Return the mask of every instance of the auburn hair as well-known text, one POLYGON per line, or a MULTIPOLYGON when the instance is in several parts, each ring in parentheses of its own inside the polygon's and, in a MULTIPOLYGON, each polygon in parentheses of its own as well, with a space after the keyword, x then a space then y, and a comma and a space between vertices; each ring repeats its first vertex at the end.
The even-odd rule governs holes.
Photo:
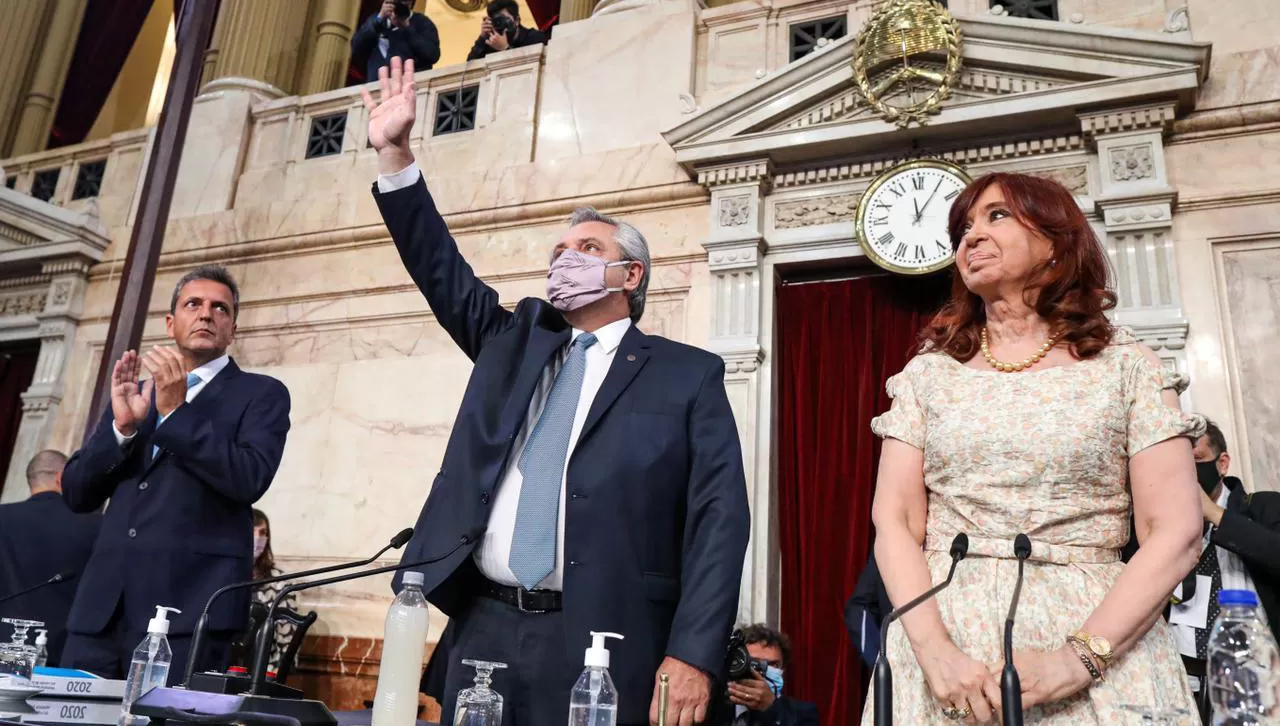
MULTIPOLYGON (((1024 301, 1044 320, 1076 359, 1092 358, 1110 344, 1114 330, 1105 313, 1116 306, 1116 295, 1108 286, 1108 261, 1102 245, 1070 192, 1055 181, 1025 174, 997 172, 973 180, 954 202, 949 213, 948 230, 953 248, 958 250, 970 212, 986 189, 996 185, 1003 192, 1009 213, 1023 225, 1045 237, 1052 244, 1052 259, 1033 268, 1024 293, 1024 301)), ((986 322, 984 300, 967 289, 957 267, 953 271, 951 296, 920 334, 921 349, 945 352, 961 362, 970 360, 980 349, 980 333, 986 322)))

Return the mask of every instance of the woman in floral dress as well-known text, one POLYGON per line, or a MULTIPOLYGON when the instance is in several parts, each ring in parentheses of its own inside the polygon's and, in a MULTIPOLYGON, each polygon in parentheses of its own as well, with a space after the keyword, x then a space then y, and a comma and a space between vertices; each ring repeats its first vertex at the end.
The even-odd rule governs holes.
MULTIPOLYGON (((894 722, 913 726, 995 722, 999 716, 1003 626, 1016 578, 1013 538, 1024 532, 1032 541, 1014 637, 1026 724, 1076 726, 1141 722, 1141 711, 1160 712, 1174 724, 1198 723, 1180 658, 1160 613, 1174 587, 1196 564, 1200 540, 1200 509, 1191 446, 1204 421, 1181 412, 1160 361, 1128 331, 1107 321, 1116 296, 1107 288, 1106 254, 1069 191, 1053 181, 1017 174, 993 174, 974 181, 953 203, 948 227, 957 258, 952 298, 922 333, 922 352, 887 383, 893 407, 871 425, 885 439, 874 500, 875 554, 892 602, 900 605, 946 577, 952 537, 965 532, 971 545, 949 588, 890 627, 887 654, 894 669, 894 722), (1128 565, 1121 564, 1118 551, 1128 541, 1131 512, 1141 546, 1128 565)), ((870 725, 873 705, 869 700, 862 721, 870 725)))

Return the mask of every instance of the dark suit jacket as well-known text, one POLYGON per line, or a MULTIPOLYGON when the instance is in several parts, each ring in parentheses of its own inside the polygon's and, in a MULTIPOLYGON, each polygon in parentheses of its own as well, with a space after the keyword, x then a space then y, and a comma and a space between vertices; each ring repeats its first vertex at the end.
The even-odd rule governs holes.
POLYGON ((390 63, 390 58, 415 59, 415 71, 430 70, 439 59, 441 54, 438 30, 430 19, 419 13, 414 13, 409 17, 409 29, 385 26, 376 13, 364 22, 352 36, 351 44, 353 56, 357 58, 367 54, 366 73, 366 82, 377 81, 378 69, 390 63), (385 56, 380 49, 379 38, 385 34, 389 41, 388 52, 385 56))
MULTIPOLYGON (((68 630, 92 635, 105 629, 119 604, 127 630, 144 630, 159 604, 181 609, 183 613, 170 615, 171 633, 191 633, 208 597, 222 585, 250 579, 252 564, 252 506, 266 491, 278 469, 289 426, 290 395, 282 383, 272 378, 242 371, 232 359, 189 403, 180 406, 158 427, 155 405, 132 441, 122 448, 115 439, 109 407, 91 437, 66 465, 63 477, 64 498, 73 511, 94 511, 110 499, 99 538, 72 607, 68 630), (159 456, 152 458, 153 446, 160 446, 159 456)), ((210 613, 211 630, 240 630, 247 624, 249 590, 242 590, 219 599, 210 613)))
MULTIPOLYGON (((784 695, 776 699, 770 708, 760 712, 752 711, 744 712, 746 726, 818 726, 819 722, 818 710, 816 704, 810 702, 797 700, 784 695)), ((741 719, 734 722, 735 726, 745 721, 741 719)))
POLYGON ((1243 561, 1257 591, 1259 602, 1265 613, 1273 633, 1280 632, 1280 492, 1264 491, 1247 494, 1240 479, 1226 476, 1225 484, 1231 492, 1220 523, 1213 531, 1212 542, 1238 555, 1243 561))
MULTIPOLYGON (((97 514, 75 514, 67 507, 58 493, 50 491, 34 495, 26 501, 0 506, 0 597, 34 586, 60 573, 73 572, 76 579, 44 587, 29 594, 0 604, 0 617, 12 617, 44 621, 48 633, 48 664, 57 667, 66 637, 66 623, 75 593, 99 532, 102 517, 97 514)), ((0 638, 8 642, 10 628, 5 624, 0 630, 0 638)))
MULTIPOLYGON (((567 467, 563 585, 568 661, 578 663, 589 644, 588 630, 614 630, 627 638, 610 646, 613 653, 611 673, 620 692, 619 722, 646 721, 657 666, 669 655, 719 676, 736 610, 749 524, 742 454, 723 380, 724 361, 711 353, 642 332, 633 326, 625 335, 593 403, 567 467)), ((427 299, 439 323, 475 363, 444 457, 403 558, 406 562, 442 554, 461 542, 466 544, 452 556, 423 570, 428 598, 451 617, 465 611, 473 594, 460 565, 473 554, 472 533, 484 528, 507 458, 543 369, 572 334, 562 315, 543 299, 525 298, 511 311, 500 305, 497 293, 479 280, 460 254, 420 177, 414 186, 374 196, 406 268, 427 299)))
POLYGON ((844 608, 844 620, 852 645, 860 654, 865 664, 869 667, 873 666, 878 655, 881 626, 885 617, 891 613, 893 609, 873 554, 869 558, 860 576, 853 593, 844 608))

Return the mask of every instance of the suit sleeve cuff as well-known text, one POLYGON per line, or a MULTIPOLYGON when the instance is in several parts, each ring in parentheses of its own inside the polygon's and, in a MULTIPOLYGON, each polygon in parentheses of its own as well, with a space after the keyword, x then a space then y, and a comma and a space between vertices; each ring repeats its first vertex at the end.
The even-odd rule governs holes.
POLYGON ((136 436, 136 433, 126 436, 122 434, 113 422, 112 425, 112 430, 118 446, 123 447, 131 443, 136 436))
POLYGON ((409 187, 416 183, 421 173, 416 161, 401 171, 388 175, 380 174, 377 179, 377 185, 379 193, 388 193, 409 187))

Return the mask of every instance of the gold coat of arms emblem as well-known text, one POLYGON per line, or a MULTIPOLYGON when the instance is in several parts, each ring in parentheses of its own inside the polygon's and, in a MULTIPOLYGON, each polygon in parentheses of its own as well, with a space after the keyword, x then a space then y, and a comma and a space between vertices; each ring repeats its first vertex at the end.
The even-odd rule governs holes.
POLYGON ((854 42, 853 75, 862 96, 885 120, 905 128, 913 122, 919 125, 927 124, 929 116, 938 112, 942 102, 949 97, 961 71, 962 55, 962 37, 959 24, 943 6, 933 0, 892 0, 882 5, 864 26, 854 42))

